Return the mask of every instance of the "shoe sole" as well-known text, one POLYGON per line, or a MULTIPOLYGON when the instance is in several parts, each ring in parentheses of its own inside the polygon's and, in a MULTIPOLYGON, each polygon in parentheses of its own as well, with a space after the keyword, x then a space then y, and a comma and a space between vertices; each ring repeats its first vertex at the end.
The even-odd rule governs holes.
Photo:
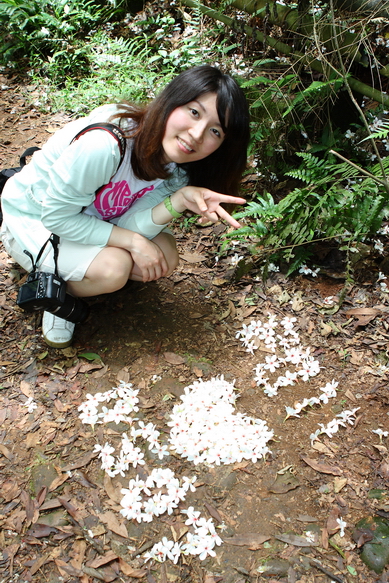
POLYGON ((46 344, 51 347, 56 348, 64 348, 69 347, 72 343, 73 339, 70 340, 65 342, 59 343, 58 343, 48 340, 44 337, 43 337, 46 344))

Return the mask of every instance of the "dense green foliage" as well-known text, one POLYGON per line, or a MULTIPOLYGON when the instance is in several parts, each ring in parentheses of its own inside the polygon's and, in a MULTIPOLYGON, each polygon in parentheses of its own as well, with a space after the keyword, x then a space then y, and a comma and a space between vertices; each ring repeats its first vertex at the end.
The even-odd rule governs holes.
POLYGON ((3 62, 7 62, 13 59, 28 58, 32 64, 39 64, 56 82, 60 82, 69 75, 76 75, 80 77, 88 71, 88 54, 84 41, 86 35, 94 28, 114 17, 115 9, 111 4, 103 2, 99 4, 98 0, 30 0, 1 0, 0 5, 0 29, 5 40, 0 49, 3 62))
MULTIPOLYGON (((373 177, 381 177, 381 166, 377 164, 368 169, 372 176, 363 178, 358 170, 346 163, 338 163, 324 159, 320 159, 309 153, 299 153, 304 163, 298 168, 287 173, 305 185, 294 189, 276 205, 271 195, 266 193, 255 201, 249 202, 246 209, 235 216, 239 219, 250 219, 247 225, 232 234, 235 239, 252 240, 261 243, 261 253, 269 261, 285 260, 289 265, 290 274, 303 264, 311 254, 309 243, 315 240, 333 238, 341 245, 348 249, 356 242, 376 233, 381 225, 385 201, 389 199, 383 187, 373 177)), ((389 157, 384 162, 385 171, 389 169, 389 157)))

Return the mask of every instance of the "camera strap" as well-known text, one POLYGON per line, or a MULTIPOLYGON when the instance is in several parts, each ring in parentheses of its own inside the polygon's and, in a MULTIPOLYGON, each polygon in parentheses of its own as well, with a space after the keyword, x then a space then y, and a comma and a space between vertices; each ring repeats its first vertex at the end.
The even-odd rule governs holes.
POLYGON ((31 259, 32 265, 32 272, 36 271, 38 263, 42 255, 44 250, 49 242, 52 244, 54 256, 54 262, 55 270, 54 272, 57 277, 59 277, 58 270, 58 255, 59 251, 58 247, 60 239, 57 235, 51 234, 48 239, 41 248, 39 252, 35 262, 32 254, 28 251, 24 249, 24 253, 31 259))

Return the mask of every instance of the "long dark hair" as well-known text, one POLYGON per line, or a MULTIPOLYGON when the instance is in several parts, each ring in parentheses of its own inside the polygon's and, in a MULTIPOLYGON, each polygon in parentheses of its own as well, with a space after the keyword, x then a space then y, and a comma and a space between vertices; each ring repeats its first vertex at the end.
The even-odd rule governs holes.
POLYGON ((180 165, 187 173, 190 185, 206 187, 221 193, 237 195, 240 178, 246 164, 248 143, 250 138, 248 104, 242 91, 233 79, 216 68, 208 65, 202 65, 185 71, 172 80, 158 96, 146 107, 123 104, 124 111, 115 117, 131 118, 135 124, 129 134, 134 140, 134 145, 131 161, 134 172, 137 177, 146 180, 152 180, 156 178, 168 178, 169 172, 164 161, 164 154, 162 143, 168 118, 173 110, 196 99, 201 95, 210 92, 217 94, 216 105, 219 118, 225 137, 219 148, 209 156, 201 160, 180 165))

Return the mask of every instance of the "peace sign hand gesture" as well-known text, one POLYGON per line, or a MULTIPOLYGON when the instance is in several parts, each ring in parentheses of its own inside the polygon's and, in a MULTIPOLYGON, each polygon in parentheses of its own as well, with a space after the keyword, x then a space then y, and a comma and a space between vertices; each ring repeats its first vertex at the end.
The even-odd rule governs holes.
POLYGON ((231 196, 218 193, 205 188, 199 187, 187 186, 182 188, 171 196, 171 200, 174 208, 179 212, 183 212, 183 210, 187 209, 201 216, 198 223, 204 223, 210 221, 214 223, 221 219, 223 219, 233 227, 238 229, 241 225, 220 205, 222 203, 245 204, 245 199, 238 197, 231 196))

